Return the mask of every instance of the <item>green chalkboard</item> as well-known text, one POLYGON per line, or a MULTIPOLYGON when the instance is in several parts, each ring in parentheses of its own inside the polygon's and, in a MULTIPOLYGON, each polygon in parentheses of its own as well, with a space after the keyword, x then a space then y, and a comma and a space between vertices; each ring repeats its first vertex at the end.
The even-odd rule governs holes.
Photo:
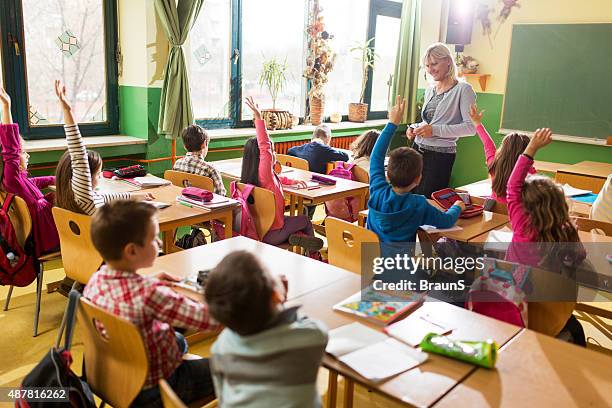
POLYGON ((612 135, 612 24, 516 24, 513 30, 502 123, 502 128, 514 130, 531 131, 541 127, 550 127, 555 134, 591 138, 604 139, 612 135))

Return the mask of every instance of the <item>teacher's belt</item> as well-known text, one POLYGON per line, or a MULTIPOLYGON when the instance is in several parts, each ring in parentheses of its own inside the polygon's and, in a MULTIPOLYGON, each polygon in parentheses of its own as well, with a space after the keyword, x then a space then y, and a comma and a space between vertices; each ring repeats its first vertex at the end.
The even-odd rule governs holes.
POLYGON ((456 154, 456 148, 451 147, 437 146, 420 145, 415 142, 413 146, 417 151, 421 153, 432 152, 448 154, 456 154))

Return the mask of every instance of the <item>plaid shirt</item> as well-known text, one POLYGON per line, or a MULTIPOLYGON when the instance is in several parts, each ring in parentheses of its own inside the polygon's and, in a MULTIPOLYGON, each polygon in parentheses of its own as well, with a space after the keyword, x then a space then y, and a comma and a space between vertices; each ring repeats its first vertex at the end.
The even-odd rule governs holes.
POLYGON ((226 190, 219 173, 214 167, 204 161, 204 159, 201 154, 191 152, 187 152, 184 158, 177 160, 173 166, 173 170, 180 171, 205 176, 211 178, 214 184, 214 193, 224 196, 226 195, 226 190))
POLYGON ((197 330, 216 329, 218 325, 209 318, 207 306, 184 297, 158 279, 144 276, 130 272, 116 271, 105 265, 92 276, 82 294, 93 303, 107 311, 130 321, 139 328, 144 341, 149 362, 149 372, 143 388, 156 386, 161 378, 167 379, 182 362, 182 352, 178 349, 173 326, 197 330))

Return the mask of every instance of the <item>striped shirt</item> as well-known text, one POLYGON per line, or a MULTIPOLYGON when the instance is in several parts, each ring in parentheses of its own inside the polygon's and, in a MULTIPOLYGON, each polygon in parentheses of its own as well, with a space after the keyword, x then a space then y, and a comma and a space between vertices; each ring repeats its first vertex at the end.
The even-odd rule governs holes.
POLYGON ((67 140, 67 144, 72 166, 72 176, 71 185, 75 201, 85 214, 93 215, 96 209, 108 202, 119 199, 130 199, 130 193, 113 193, 99 194, 94 191, 92 184, 92 177, 89 166, 87 155, 87 151, 77 124, 72 125, 65 125, 64 128, 67 140))
POLYGON ((608 176, 603 188, 599 193, 594 203, 593 202, 591 217, 592 219, 605 222, 612 223, 612 174, 608 175, 608 176))
POLYGON ((211 165, 206 162, 205 161, 201 154, 193 152, 187 152, 184 158, 177 160, 173 166, 173 170, 185 172, 204 176, 212 179, 214 186, 214 193, 224 196, 226 195, 226 190, 219 172, 211 165))

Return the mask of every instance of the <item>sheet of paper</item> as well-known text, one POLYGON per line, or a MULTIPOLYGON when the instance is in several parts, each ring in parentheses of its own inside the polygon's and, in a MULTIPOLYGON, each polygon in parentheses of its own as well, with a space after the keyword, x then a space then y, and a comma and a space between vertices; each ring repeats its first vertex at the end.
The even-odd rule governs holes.
POLYGON ((377 382, 406 371, 426 361, 428 354, 420 351, 391 338, 385 340, 366 347, 342 356, 339 360, 350 367, 364 377, 372 381, 377 382))
POLYGON ((448 323, 441 320, 429 314, 421 314, 417 313, 410 315, 404 319, 387 327, 385 331, 387 334, 413 347, 418 346, 425 335, 429 333, 434 333, 442 335, 452 332, 452 326, 448 323))
POLYGON ((573 187, 566 183, 562 187, 565 195, 569 197, 586 194, 593 192, 589 190, 580 189, 573 187))
POLYGON ((385 340, 388 337, 383 333, 370 328, 360 323, 356 322, 329 331, 329 340, 325 351, 337 357, 338 357, 375 343, 385 340))
POLYGON ((437 227, 430 225, 423 225, 419 227, 429 233, 445 233, 455 231, 459 231, 463 230, 463 228, 459 226, 456 225, 450 228, 442 229, 438 229, 437 227))

